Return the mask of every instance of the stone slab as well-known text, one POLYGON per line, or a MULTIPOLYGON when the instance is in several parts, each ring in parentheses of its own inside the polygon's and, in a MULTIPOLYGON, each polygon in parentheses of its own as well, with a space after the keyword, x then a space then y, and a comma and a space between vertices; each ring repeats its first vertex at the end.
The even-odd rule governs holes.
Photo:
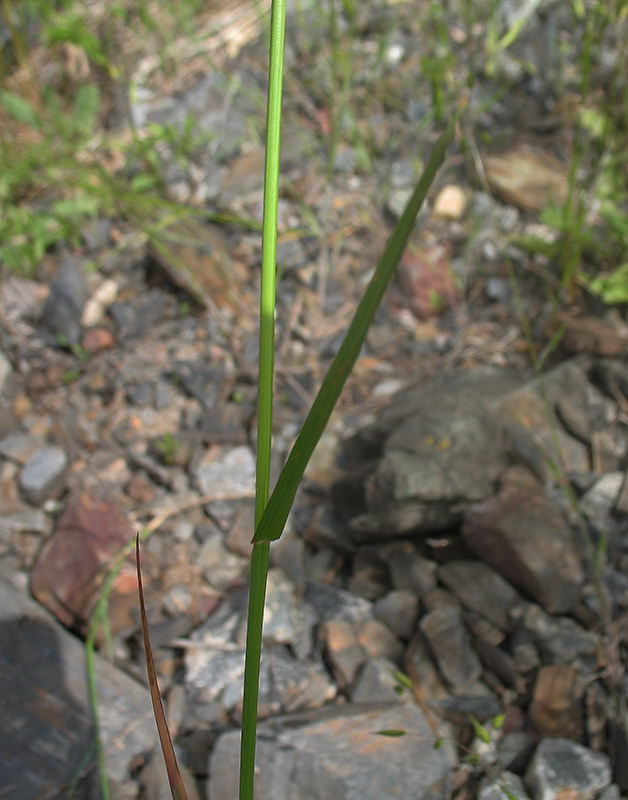
MULTIPOLYGON (((452 742, 447 737, 439 749, 434 748, 437 735, 430 727, 421 710, 414 703, 382 708, 328 708, 310 716, 310 721, 298 726, 297 715, 286 717, 287 724, 283 731, 277 722, 261 727, 257 751, 257 768, 256 800, 292 800, 297 797, 303 800, 397 800, 404 797, 419 800, 442 800, 450 796, 454 769, 457 759, 452 742), (377 733, 383 730, 405 731, 404 736, 387 736, 377 733)), ((220 737, 210 759, 209 797, 224 800, 237 800, 240 733, 234 730, 220 737)), ((441 734, 447 735, 444 725, 441 734)))
MULTIPOLYGON (((3 800, 55 800, 64 797, 67 788, 77 781, 74 800, 90 800, 100 796, 96 790, 99 780, 94 757, 94 726, 89 704, 84 643, 60 625, 37 603, 0 578, 0 740, 0 787, 3 800)), ((96 677, 100 706, 100 724, 112 799, 120 797, 116 790, 130 777, 128 767, 134 757, 153 748, 157 741, 149 694, 145 688, 96 654, 96 677)))

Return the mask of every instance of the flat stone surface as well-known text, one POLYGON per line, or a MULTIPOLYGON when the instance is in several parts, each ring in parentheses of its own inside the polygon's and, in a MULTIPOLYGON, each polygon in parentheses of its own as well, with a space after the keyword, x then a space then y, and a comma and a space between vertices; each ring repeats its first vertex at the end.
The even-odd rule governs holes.
POLYGON ((502 153, 487 156, 483 161, 487 180, 492 191, 503 200, 528 211, 539 211, 547 205, 550 200, 560 205, 565 202, 568 190, 568 177, 565 165, 544 151, 537 151, 526 145, 519 145, 502 153))
MULTIPOLYGON (((45 541, 39 553, 31 575, 31 590, 35 598, 45 606, 68 628, 84 631, 100 589, 99 572, 133 538, 134 532, 119 506, 111 500, 105 500, 89 494, 82 494, 71 499, 56 524, 54 533, 45 541)), ((134 567, 129 563, 123 566, 116 579, 110 600, 111 621, 115 628, 119 629, 114 619, 124 625, 124 609, 137 607, 137 580, 134 567)))
POLYGON ((480 557, 514 585, 537 601, 552 613, 564 613, 576 604, 584 578, 580 550, 572 533, 558 509, 547 499, 541 486, 524 467, 512 467, 504 473, 498 495, 470 508, 466 515, 462 530, 466 543, 480 557))
MULTIPOLYGON (((84 644, 61 626, 33 600, 15 590, 8 582, 0 578, 0 740, 0 784, 3 798, 10 800, 35 800, 58 797, 74 778, 86 772, 74 797, 78 800, 92 800, 99 782, 91 749, 94 743, 93 722, 88 700, 84 644)), ((109 779, 113 782, 112 798, 122 797, 115 788, 130 777, 129 765, 134 757, 153 748, 157 742, 148 690, 96 654, 95 659, 101 731, 109 779)))
POLYGON ((152 242, 149 247, 150 254, 175 285, 189 293, 192 298, 203 307, 222 308, 226 305, 234 306, 236 294, 226 239, 220 227, 189 218, 178 220, 160 233, 159 239, 152 242))
MULTIPOLYGON (((350 709, 348 713, 335 710, 320 720, 292 729, 261 728, 258 746, 258 776, 256 797, 260 800, 290 800, 297 797, 301 800, 397 800, 410 797, 414 800, 443 799, 449 795, 456 757, 452 743, 445 741, 440 749, 434 749, 435 735, 420 709, 412 704, 398 704, 393 708, 373 710, 350 709), (407 735, 396 738, 378 735, 381 730, 404 730, 407 735)), ((211 757, 209 767, 209 796, 221 800, 238 800, 238 784, 239 732, 230 732, 220 737, 211 757)))

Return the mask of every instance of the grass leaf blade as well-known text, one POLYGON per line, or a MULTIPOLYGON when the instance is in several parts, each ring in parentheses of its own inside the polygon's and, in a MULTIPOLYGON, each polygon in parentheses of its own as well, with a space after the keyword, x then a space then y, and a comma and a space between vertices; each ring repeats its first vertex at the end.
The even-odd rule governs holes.
POLYGON ((387 246, 355 314, 344 340, 325 377, 308 415, 289 455, 254 535, 253 543, 272 541, 279 538, 283 530, 299 485, 308 462, 325 428, 346 381, 357 359, 370 325, 389 282, 405 250, 419 211, 438 170, 443 162, 463 108, 463 104, 437 143, 431 157, 409 201, 388 242, 387 246))
POLYGON ((136 553, 138 584, 142 629, 146 658, 150 692, 157 729, 164 758, 173 800, 188 800, 184 784, 180 772, 165 714, 163 703, 161 698, 149 636, 147 618, 145 606, 140 560, 140 542, 138 533, 136 540, 136 553))

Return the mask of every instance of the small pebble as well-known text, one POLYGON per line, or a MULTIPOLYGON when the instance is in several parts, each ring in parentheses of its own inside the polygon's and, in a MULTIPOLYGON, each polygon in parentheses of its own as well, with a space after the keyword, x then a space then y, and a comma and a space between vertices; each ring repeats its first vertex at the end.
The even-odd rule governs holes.
POLYGON ((60 496, 65 486, 65 480, 68 464, 68 459, 65 451, 58 447, 48 446, 39 451, 28 460, 18 476, 18 480, 22 493, 26 499, 34 505, 39 506, 47 499, 60 496))
POLYGON ((457 220, 461 218, 464 213, 466 205, 466 199, 464 193, 460 187, 453 185, 446 185, 439 193, 435 201, 433 211, 434 216, 451 220, 457 220))

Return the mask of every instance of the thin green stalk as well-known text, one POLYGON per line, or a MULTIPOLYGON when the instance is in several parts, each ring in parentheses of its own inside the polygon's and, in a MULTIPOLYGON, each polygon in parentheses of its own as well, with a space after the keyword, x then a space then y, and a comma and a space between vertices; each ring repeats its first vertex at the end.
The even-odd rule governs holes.
MULTIPOLYGON (((259 366, 255 521, 256 527, 262 517, 269 497, 273 399, 275 291, 281 116, 286 8, 286 0, 273 0, 272 5, 270 34, 269 87, 268 93, 266 160, 265 169, 261 291, 260 296, 260 345, 259 366)), ((240 773, 240 800, 253 800, 258 696, 262 638, 262 626, 269 558, 269 543, 254 544, 251 559, 251 571, 249 597, 244 684, 240 773)))
MULTIPOLYGON (((99 771, 102 800, 109 800, 110 796, 105 759, 101 736, 99 703, 95 662, 96 636, 100 627, 104 630, 106 644, 111 650, 111 635, 108 616, 108 604, 110 595, 117 577, 128 555, 132 550, 135 544, 135 540, 130 540, 117 554, 116 559, 103 584, 97 604, 92 614, 85 644, 87 681, 89 702, 93 718, 95 747, 99 771)), ((143 529, 140 534, 143 540, 151 534, 149 530, 143 529)))
POLYGON ((378 306, 407 244, 421 206, 440 166, 455 132, 465 101, 463 100, 457 113, 436 144, 431 157, 390 239, 366 291, 358 307, 344 340, 325 377, 308 415, 293 446, 260 522, 256 528, 254 542, 268 542, 278 539, 281 535, 306 466, 325 428, 346 381, 354 365, 378 306))
MULTIPOLYGON (((86 665, 89 701, 91 706, 94 728, 94 737, 99 771, 100 787, 102 800, 110 800, 109 786, 101 734, 98 691, 96 682, 95 659, 95 636, 99 625, 106 615, 106 601, 99 604, 92 618, 86 641, 86 665)), ((108 593, 106 599, 108 600, 108 593)))

